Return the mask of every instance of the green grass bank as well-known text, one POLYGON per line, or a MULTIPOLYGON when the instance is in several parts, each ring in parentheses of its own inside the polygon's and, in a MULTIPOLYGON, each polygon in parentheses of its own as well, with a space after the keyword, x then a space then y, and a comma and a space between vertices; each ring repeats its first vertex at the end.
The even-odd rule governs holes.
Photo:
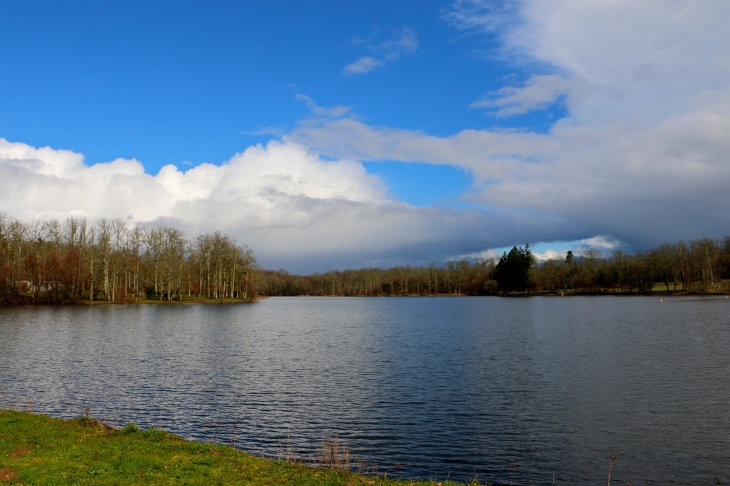
POLYGON ((0 484, 29 485, 57 485, 70 484, 107 485, 336 485, 348 486, 369 485, 438 485, 433 481, 395 481, 379 476, 363 476, 348 472, 252 456, 232 447, 188 441, 158 429, 141 430, 128 426, 118 431, 89 419, 64 420, 27 412, 0 410, 0 484))

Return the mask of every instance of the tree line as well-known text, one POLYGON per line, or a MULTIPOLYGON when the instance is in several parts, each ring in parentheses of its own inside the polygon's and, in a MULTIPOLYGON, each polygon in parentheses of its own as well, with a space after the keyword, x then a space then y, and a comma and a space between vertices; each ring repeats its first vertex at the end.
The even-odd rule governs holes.
POLYGON ((409 265, 384 269, 376 267, 371 267, 354 270, 333 270, 323 273, 315 273, 311 275, 300 275, 292 274, 285 270, 261 270, 257 289, 260 295, 273 296, 293 296, 297 295, 334 296, 429 295, 479 295, 496 291, 496 282, 491 282, 491 276, 494 269, 494 262, 490 260, 463 261, 450 261, 439 267, 433 263, 427 266, 413 267, 409 265))
POLYGON ((581 257, 575 257, 569 252, 565 260, 549 260, 542 263, 534 274, 532 285, 537 288, 551 291, 570 290, 591 293, 601 292, 648 293, 661 289, 666 292, 727 293, 730 289, 730 236, 720 240, 704 238, 673 244, 664 244, 657 248, 632 253, 617 248, 606 255, 597 249, 588 249, 581 257))
POLYGON ((515 292, 648 294, 655 291, 705 293, 730 293, 730 236, 720 240, 705 238, 673 244, 664 244, 654 249, 632 253, 619 249, 604 253, 593 247, 576 257, 570 250, 564 258, 549 259, 541 262, 536 261, 529 246, 514 248, 499 258, 450 261, 439 267, 434 264, 419 267, 399 266, 388 268, 369 267, 357 270, 336 270, 308 275, 295 275, 283 270, 263 270, 259 276, 258 290, 261 295, 276 296, 314 295, 321 296, 487 295, 510 294, 515 292))
POLYGON ((82 300, 115 302, 148 299, 171 301, 195 298, 224 299, 252 299, 256 297, 255 275, 258 267, 253 251, 247 245, 239 245, 236 240, 216 232, 186 239, 182 231, 171 227, 148 228, 140 225, 130 225, 120 219, 102 219, 93 224, 83 217, 69 217, 62 221, 54 220, 19 221, 0 211, 0 298, 8 302, 61 302, 82 300))
POLYGON ((258 296, 395 296, 418 295, 490 295, 520 292, 645 294, 655 291, 709 293, 730 292, 730 236, 720 240, 707 238, 662 245, 655 249, 630 253, 619 248, 606 253, 592 247, 578 257, 569 251, 566 257, 537 262, 528 245, 513 248, 498 258, 448 261, 443 265, 376 267, 298 275, 282 270, 263 270, 259 268, 253 250, 218 232, 200 235, 190 240, 177 228, 130 225, 120 219, 102 219, 93 224, 83 217, 69 217, 62 221, 53 220, 19 221, 0 211, 0 299, 9 302, 118 301, 208 299, 254 299, 258 296))

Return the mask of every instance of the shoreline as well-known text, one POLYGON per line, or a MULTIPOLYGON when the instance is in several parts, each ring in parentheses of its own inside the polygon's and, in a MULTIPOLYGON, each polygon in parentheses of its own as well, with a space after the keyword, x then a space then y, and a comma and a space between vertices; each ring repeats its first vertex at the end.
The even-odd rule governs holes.
POLYGON ((86 300, 49 301, 42 301, 38 302, 32 301, 8 302, 7 299, 0 299, 0 305, 21 306, 87 306, 120 305, 222 305, 245 304, 251 304, 269 297, 258 297, 255 299, 208 299, 204 298, 198 299, 190 299, 166 301, 147 299, 119 301, 112 301, 98 300, 92 301, 86 300))
POLYGON ((9 302, 5 299, 0 299, 0 306, 83 306, 128 305, 165 305, 169 306, 188 305, 220 305, 253 304, 265 299, 289 297, 340 298, 448 298, 467 297, 471 298, 486 297, 515 298, 544 297, 605 297, 609 296, 620 297, 658 297, 663 298, 688 296, 703 297, 724 297, 728 299, 730 294, 724 291, 718 292, 672 291, 652 291, 652 293, 604 292, 525 292, 521 293, 480 295, 468 294, 418 294, 396 295, 383 294, 379 295, 305 295, 258 296, 254 299, 208 299, 204 298, 164 301, 145 299, 134 301, 110 301, 98 300, 94 301, 84 300, 52 302, 44 301, 30 301, 9 302))
MULTIPOLYGON (((94 484, 186 484, 309 485, 353 486, 357 485, 414 486, 455 486, 461 483, 430 480, 423 481, 387 479, 387 473, 360 474, 350 471, 362 465, 345 449, 337 449, 339 454, 332 463, 323 462, 318 465, 283 459, 269 459, 250 455, 233 446, 190 441, 156 428, 141 430, 131 422, 119 430, 93 418, 61 419, 34 413, 0 409, 0 481, 8 481, 12 484, 75 484, 83 482, 94 484)), ((469 482, 476 486, 479 482, 469 482)))
POLYGON ((515 297, 562 297, 585 296, 598 297, 605 296, 646 297, 661 296, 659 297, 682 296, 704 296, 709 297, 726 296, 730 295, 727 291, 708 292, 686 291, 652 291, 651 293, 607 292, 554 292, 517 292, 506 294, 417 294, 395 295, 388 294, 370 295, 348 295, 328 294, 320 295, 310 294, 288 295, 259 296, 259 299, 288 297, 306 297, 369 298, 405 298, 428 297, 504 297, 508 298, 515 297))

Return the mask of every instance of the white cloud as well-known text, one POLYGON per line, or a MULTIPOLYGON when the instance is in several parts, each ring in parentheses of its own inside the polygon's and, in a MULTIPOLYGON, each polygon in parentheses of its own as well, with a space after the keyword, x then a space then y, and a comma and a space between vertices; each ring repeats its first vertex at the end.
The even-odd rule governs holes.
POLYGON ((371 46, 371 50, 386 59, 390 60, 394 60, 405 54, 409 54, 414 52, 418 49, 419 41, 417 36, 414 30, 408 27, 403 27, 396 30, 393 37, 381 43, 371 46))
POLYGON ((288 129, 284 126, 259 126, 254 130, 245 130, 238 132, 245 135, 254 136, 264 136, 266 135, 280 137, 287 133, 288 129))
POLYGON ((522 87, 504 87, 472 103, 469 107, 476 108, 497 108, 490 113, 496 116, 507 116, 523 114, 533 110, 545 109, 556 101, 559 97, 568 93, 569 82, 563 77, 558 75, 537 75, 529 78, 522 87))
POLYGON ((4 207, 13 206, 22 212, 25 206, 32 212, 34 206, 45 205, 60 207, 86 207, 86 197, 102 200, 108 210, 100 212, 105 215, 124 216, 131 214, 135 220, 146 221, 173 214, 175 203, 236 196, 255 198, 262 204, 275 196, 300 196, 316 199, 340 199, 359 202, 383 200, 386 189, 378 178, 368 174, 360 163, 346 160, 324 161, 301 146, 273 141, 264 146, 256 145, 236 155, 220 166, 206 163, 182 172, 173 165, 165 165, 156 176, 145 173, 142 164, 135 160, 118 159, 112 162, 85 166, 82 155, 68 150, 55 150, 49 147, 37 149, 22 143, 12 143, 0 138, 0 168, 3 172, 4 207), (148 198, 138 201, 118 200, 99 196, 115 188, 145 192, 148 198), (26 195, 29 191, 46 189, 64 197, 52 202, 37 201, 26 195))
MULTIPOLYGON (((474 174, 474 186, 465 200, 486 206, 493 214, 524 214, 547 219, 571 228, 581 238, 597 234, 610 234, 632 246, 645 246, 701 236, 724 236, 730 221, 730 88, 730 31, 723 20, 730 17, 730 3, 722 1, 646 1, 600 0, 593 2, 527 0, 511 3, 511 8, 492 10, 493 2, 465 0, 456 3, 447 18, 453 25, 499 36, 505 52, 512 52, 538 70, 523 87, 505 87, 483 102, 502 116, 538 108, 564 94, 568 115, 544 133, 510 130, 465 130, 445 138, 398 128, 374 127, 349 119, 297 127, 288 137, 327 155, 362 160, 392 160, 461 166, 474 174)), ((535 230, 529 240, 551 241, 535 230)), ((517 233, 517 224, 509 225, 517 233)))
POLYGON ((561 260, 565 259, 569 250, 576 256, 583 256, 589 250, 596 250, 600 251, 604 258, 609 257, 612 251, 623 246, 621 242, 613 237, 602 235, 598 235, 593 237, 582 239, 577 241, 546 243, 540 243, 537 245, 541 247, 550 246, 554 247, 540 252, 532 252, 538 262, 549 260, 553 260, 557 259, 561 260), (556 250, 555 247, 561 248, 556 250))
POLYGON ((537 244, 541 246, 558 246, 563 248, 558 250, 553 248, 547 249, 542 252, 532 252, 537 261, 541 262, 549 260, 565 260, 568 251, 572 251, 575 256, 583 256, 589 250, 598 250, 604 258, 608 258, 613 250, 619 249, 623 244, 618 240, 610 236, 599 235, 576 241, 555 243, 551 244, 537 244))
POLYGON ((518 12, 518 2, 498 2, 479 0, 457 0, 452 3, 444 14, 443 17, 450 25, 458 29, 464 30, 477 29, 489 32, 493 32, 517 21, 516 17, 518 12))
POLYGON ((343 74, 350 75, 362 74, 372 71, 377 68, 393 62, 405 55, 410 54, 418 50, 419 43, 418 38, 414 30, 408 27, 404 27, 394 31, 394 36, 387 40, 382 42, 376 43, 372 39, 368 40, 356 39, 353 43, 357 45, 365 44, 371 55, 363 56, 353 62, 346 65, 343 70, 343 74))
POLYGON ((571 124, 592 125, 630 120, 635 123, 650 125, 687 112, 685 102, 700 93, 726 91, 730 77, 730 60, 729 56, 730 34, 725 21, 730 15, 730 3, 720 0, 697 2, 693 0, 647 0, 639 2, 628 0, 597 0, 592 2, 523 0, 499 4, 486 0, 458 0, 444 16, 454 27, 495 36, 501 41, 501 59, 515 60, 521 65, 544 66, 549 73, 567 79, 566 94, 571 124))
MULTIPOLYGON (((441 262, 449 255, 488 245, 501 231, 502 219, 486 217, 483 213, 440 208, 420 208, 387 199, 387 189, 380 179, 367 173, 361 163, 347 159, 324 160, 315 153, 296 143, 275 141, 251 147, 220 165, 204 164, 182 171, 172 165, 164 166, 157 175, 146 174, 140 161, 119 159, 108 163, 86 165, 81 154, 66 150, 33 147, 0 139, 0 208, 21 219, 44 218, 64 218, 70 215, 88 216, 93 220, 101 217, 122 218, 129 222, 175 225, 191 235, 206 231, 223 231, 252 246, 265 265, 276 268, 283 266, 293 271, 320 271, 331 267, 360 266, 375 259, 385 265, 403 263, 403 254, 408 254, 410 263, 441 262)), ((518 217, 527 227, 544 223, 518 217)))
POLYGON ((345 66, 342 73, 350 75, 366 73, 371 71, 377 68, 385 65, 385 61, 380 59, 376 59, 371 56, 364 56, 353 62, 345 66))
POLYGON ((583 253, 589 249, 610 250, 616 249, 621 246, 621 242, 609 236, 599 235, 594 237, 586 239, 581 240, 580 244, 576 247, 583 253))
POLYGON ((469 261, 488 260, 498 260, 502 254, 493 249, 489 249, 487 250, 472 252, 451 257, 447 260, 454 261, 458 261, 465 260, 469 261))
POLYGON ((564 260, 567 255, 567 251, 558 251, 551 249, 549 249, 541 253, 537 252, 533 252, 533 256, 537 262, 544 262, 550 260, 564 260))
MULTIPOLYGON (((509 252, 509 248, 503 248, 501 249, 491 249, 478 252, 474 252, 456 257, 450 259, 456 261, 463 260, 499 260, 504 252, 509 252)), ((549 249, 541 253, 539 252, 532 251, 533 256, 537 262, 543 262, 548 260, 561 259, 566 258, 567 250, 558 251, 549 249)))
POLYGON ((730 3, 720 0, 698 2, 691 0, 647 0, 639 2, 628 0, 600 0, 591 2, 523 0, 517 3, 519 10, 512 18, 516 20, 498 32, 505 49, 513 55, 546 64, 567 78, 589 89, 583 89, 579 98, 569 105, 573 121, 583 124, 613 122, 629 118, 646 123, 656 123, 669 116, 675 116, 685 111, 683 100, 706 90, 726 89, 730 75, 730 60, 727 55, 730 36, 725 20, 730 14, 730 3))
MULTIPOLYGON (((624 245, 618 240, 608 236, 600 235, 579 240, 571 241, 538 242, 537 244, 530 245, 533 256, 538 263, 544 262, 550 260, 564 260, 567 256, 567 251, 572 251, 575 256, 583 256, 587 251, 592 249, 601 251, 604 258, 609 257, 612 251, 624 245)), ((504 252, 508 253, 512 247, 501 247, 467 254, 456 257, 452 257, 451 260, 472 259, 499 259, 504 252)))
MULTIPOLYGON (((352 107, 339 105, 331 107, 320 107, 310 96, 298 93, 295 96, 295 100, 304 102, 310 109, 313 115, 318 117, 333 118, 338 118, 344 116, 352 110, 352 107)), ((283 135, 280 131, 277 135, 283 135)))

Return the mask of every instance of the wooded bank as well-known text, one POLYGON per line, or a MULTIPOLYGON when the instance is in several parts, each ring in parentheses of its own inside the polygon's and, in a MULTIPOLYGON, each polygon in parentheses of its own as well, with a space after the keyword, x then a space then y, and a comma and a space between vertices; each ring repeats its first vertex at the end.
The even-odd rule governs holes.
POLYGON ((149 228, 129 225, 120 219, 101 219, 95 225, 80 217, 70 217, 63 221, 19 221, 0 211, 0 300, 8 303, 115 302, 190 302, 232 300, 252 300, 259 296, 326 296, 488 295, 537 292, 646 294, 656 290, 660 283, 665 292, 730 293, 730 236, 720 240, 706 238, 663 245, 653 250, 630 253, 619 249, 606 253, 590 248, 583 255, 537 262, 528 246, 514 248, 499 259, 447 261, 444 265, 376 267, 300 275, 291 274, 285 270, 263 270, 258 267, 253 249, 217 232, 186 239, 179 229, 169 227, 149 228))
POLYGON ((631 253, 618 249, 606 254, 591 248, 582 255, 536 262, 529 248, 514 248, 499 259, 489 259, 449 261, 442 266, 399 266, 385 269, 372 267, 355 270, 337 270, 309 275, 295 275, 283 270, 265 270, 260 272, 257 288, 260 295, 277 296, 311 295, 319 296, 486 295, 508 294, 516 292, 583 294, 648 294, 661 288, 670 293, 730 293, 730 236, 720 240, 705 238, 673 244, 665 244, 656 249, 631 253))
POLYGON ((253 277, 257 267, 253 251, 245 245, 240 245, 233 239, 217 232, 186 239, 181 231, 172 227, 149 228, 129 225, 119 219, 103 219, 92 225, 85 218, 70 217, 61 222, 55 220, 26 222, 13 219, 0 211, 0 298, 10 303, 55 303, 80 301, 134 302, 144 299, 169 302, 194 297, 209 299, 252 299, 257 295, 253 277))

